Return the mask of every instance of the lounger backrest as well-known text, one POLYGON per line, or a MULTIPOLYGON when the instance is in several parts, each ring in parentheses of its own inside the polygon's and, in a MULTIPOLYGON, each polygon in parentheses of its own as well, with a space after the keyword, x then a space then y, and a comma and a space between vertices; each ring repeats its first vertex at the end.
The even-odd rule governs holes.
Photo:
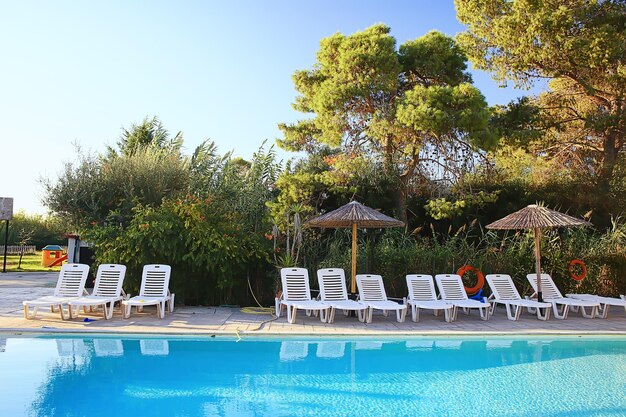
POLYGON ((505 274, 488 274, 486 277, 489 286, 496 300, 517 300, 521 299, 521 298, 510 276, 505 274))
POLYGON ((60 297, 80 297, 83 293, 89 270, 89 266, 84 264, 66 264, 62 266, 60 271, 59 276, 55 290, 54 295, 60 297))
POLYGON ((460 275, 454 274, 439 274, 435 277, 439 291, 443 300, 468 300, 467 294, 464 288, 460 275))
POLYGON ((94 286, 93 295, 103 297, 119 297, 121 293, 126 270, 126 266, 115 264, 101 264, 98 269, 94 286))
POLYGON ((308 270, 304 268, 281 268, 281 277, 283 292, 283 299, 289 301, 296 301, 311 300, 308 270))
POLYGON ((359 299, 362 301, 386 301, 387 298, 381 275, 375 275, 363 274, 361 275, 356 275, 357 286, 359 294, 359 299))
POLYGON ((317 275, 320 289, 320 297, 322 301, 335 301, 348 300, 344 269, 333 268, 331 269, 321 269, 317 271, 317 275))
POLYGON ((408 290, 408 299, 418 301, 429 301, 436 300, 437 298, 434 285, 433 277, 430 275, 424 275, 410 274, 406 275, 406 279, 408 290))
MULTIPOLYGON (((563 297, 553 281, 550 275, 541 273, 542 297, 545 299, 559 299, 563 297)), ((535 273, 531 274, 527 274, 527 278, 533 288, 534 291, 537 292, 537 283, 536 274, 535 273)))
POLYGON ((171 271, 171 267, 168 265, 153 264, 149 265, 145 265, 143 269, 141 286, 139 295, 145 297, 166 297, 168 294, 168 289, 171 271))

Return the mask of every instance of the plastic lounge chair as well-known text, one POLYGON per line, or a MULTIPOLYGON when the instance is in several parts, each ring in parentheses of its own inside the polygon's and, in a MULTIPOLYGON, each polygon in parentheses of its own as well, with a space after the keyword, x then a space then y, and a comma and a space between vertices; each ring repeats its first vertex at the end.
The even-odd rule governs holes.
POLYGON ((276 308, 276 314, 279 318, 282 306, 285 306, 287 310, 287 319, 290 324, 295 323, 297 311, 299 309, 307 310, 307 312, 314 311, 319 312, 321 321, 326 323, 329 306, 323 302, 311 299, 308 270, 304 268, 281 268, 282 294, 281 298, 275 298, 276 308))
POLYGON ((113 307, 116 302, 120 302, 120 310, 121 308, 121 302, 124 298, 123 294, 122 286, 127 266, 114 264, 103 264, 98 267, 93 293, 89 295, 81 297, 68 303, 69 306, 70 318, 74 318, 73 307, 77 308, 77 314, 82 306, 86 313, 87 307, 91 309, 94 307, 102 307, 104 319, 110 319, 113 315, 113 307))
POLYGON ((490 314, 490 304, 484 296, 483 302, 476 300, 468 299, 460 275, 454 274, 437 274, 435 279, 442 299, 448 303, 452 304, 456 307, 453 313, 452 321, 456 320, 458 312, 458 307, 462 308, 466 314, 469 314, 471 308, 479 309, 481 320, 489 320, 490 314))
POLYGON ((404 322, 407 310, 407 306, 390 300, 387 298, 381 275, 375 275, 363 274, 356 276, 357 285, 359 294, 359 300, 366 304, 368 307, 366 318, 367 323, 371 323, 374 309, 382 310, 384 315, 387 316, 389 310, 396 310, 397 322, 404 322))
POLYGON ((169 312, 173 310, 173 299, 174 295, 169 293, 168 289, 171 272, 171 267, 168 265, 150 264, 143 267, 141 287, 139 295, 122 301, 125 319, 130 317, 131 309, 134 305, 140 311, 144 306, 151 305, 157 305, 157 315, 162 319, 165 317, 166 303, 170 304, 169 312))
MULTIPOLYGON (((511 276, 504 274, 490 274, 485 277, 493 294, 488 299, 495 304, 502 304, 506 307, 507 315, 509 320, 518 320, 523 309, 526 308, 530 312, 536 308, 537 318, 541 320, 548 320, 550 315, 551 304, 546 302, 539 302, 534 300, 522 299, 513 282, 511 276), (540 310, 544 309, 543 315, 540 310)), ((495 313, 495 305, 491 313, 495 313)))
MULTIPOLYGON (((580 306, 583 317, 590 318, 596 317, 598 309, 600 306, 598 302, 563 297, 550 276, 547 274, 541 274, 541 281, 543 300, 552 304, 554 317, 561 319, 566 319, 569 311, 569 307, 579 308, 580 306), (587 313, 586 308, 591 308, 591 313, 587 313), (561 311, 559 314, 559 305, 563 306, 561 311)), ((527 274, 527 278, 535 292, 531 297, 536 296, 537 288, 537 277, 535 273, 531 274, 527 274)))
POLYGON ((418 322, 419 318, 420 308, 429 309, 433 309, 436 316, 440 310, 444 310, 445 322, 451 322, 454 306, 442 300, 438 300, 436 294, 432 275, 421 275, 411 274, 406 276, 406 280, 408 289, 408 297, 405 302, 411 309, 413 322, 418 322))
POLYGON ((61 319, 65 320, 64 305, 66 305, 72 300, 77 299, 85 292, 84 288, 89 270, 89 266, 84 264, 66 264, 61 267, 56 287, 52 296, 46 296, 33 300, 23 301, 24 315, 25 319, 34 319, 40 306, 50 307, 53 312, 57 306, 60 310, 61 319), (34 307, 32 315, 28 313, 31 306, 34 307))
POLYGON ((599 296, 590 294, 566 294, 567 297, 586 301, 591 301, 596 302, 600 305, 598 309, 597 316, 601 318, 607 318, 610 306, 624 307, 626 312, 626 297, 622 295, 621 298, 616 298, 599 296))
POLYGON ((361 322, 365 321, 365 317, 368 306, 364 303, 348 299, 344 269, 332 268, 334 269, 322 269, 317 271, 317 275, 320 289, 320 297, 321 301, 328 305, 330 309, 327 322, 330 323, 334 322, 335 309, 343 309, 345 314, 349 311, 356 311, 359 319, 361 322))

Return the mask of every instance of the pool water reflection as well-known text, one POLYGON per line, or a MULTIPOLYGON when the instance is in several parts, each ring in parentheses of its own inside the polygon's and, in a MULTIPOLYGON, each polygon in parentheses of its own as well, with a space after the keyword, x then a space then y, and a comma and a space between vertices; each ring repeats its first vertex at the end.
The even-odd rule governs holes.
POLYGON ((104 338, 39 337, 34 338, 8 337, 0 351, 0 416, 91 416, 132 415, 197 416, 281 416, 304 415, 335 416, 465 416, 469 415, 514 416, 558 416, 626 416, 626 338, 486 339, 464 339, 450 338, 393 340, 387 339, 317 340, 295 339, 245 339, 239 342, 224 339, 104 338))

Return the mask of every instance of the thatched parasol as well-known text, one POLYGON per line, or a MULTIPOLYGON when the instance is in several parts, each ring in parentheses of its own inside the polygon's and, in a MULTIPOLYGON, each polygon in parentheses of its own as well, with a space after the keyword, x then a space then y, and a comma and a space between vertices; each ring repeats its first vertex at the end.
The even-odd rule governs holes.
POLYGON ((504 229, 508 230, 515 229, 533 229, 534 233, 537 282, 537 291, 538 301, 543 301, 540 275, 541 277, 541 257, 540 252, 541 228, 580 226, 591 226, 591 223, 538 205, 530 205, 503 218, 486 226, 489 229, 504 229))
POLYGON ((357 238, 357 227, 366 228, 378 228, 397 227, 404 226, 403 222, 383 214, 373 209, 363 205, 355 201, 349 203, 333 211, 308 220, 304 225, 308 227, 335 228, 352 228, 352 270, 351 293, 356 293, 356 260, 357 238))

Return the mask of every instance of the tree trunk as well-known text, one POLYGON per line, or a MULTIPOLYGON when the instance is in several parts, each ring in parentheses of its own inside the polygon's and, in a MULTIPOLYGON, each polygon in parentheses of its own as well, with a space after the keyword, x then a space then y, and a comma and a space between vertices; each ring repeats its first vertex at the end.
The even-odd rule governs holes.
POLYGON ((602 164, 597 181, 598 190, 598 194, 605 197, 598 200, 598 214, 601 219, 608 222, 609 216, 616 213, 611 213, 612 208, 611 203, 612 199, 610 198, 611 192, 611 182, 613 178, 614 170, 618 160, 619 152, 623 142, 619 135, 615 130, 611 130, 604 138, 603 143, 603 157, 602 164))

